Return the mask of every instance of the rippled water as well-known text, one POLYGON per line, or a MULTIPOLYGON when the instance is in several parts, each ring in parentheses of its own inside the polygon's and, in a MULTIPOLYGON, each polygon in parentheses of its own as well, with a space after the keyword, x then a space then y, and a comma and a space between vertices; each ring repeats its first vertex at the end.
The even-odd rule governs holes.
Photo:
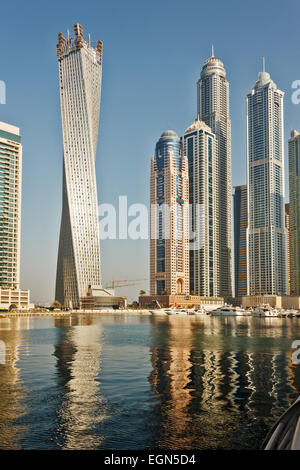
POLYGON ((261 318, 173 317, 129 316, 74 316, 68 319, 40 318, 0 319, 0 339, 6 343, 6 363, 0 366, 0 449, 145 449, 149 448, 180 449, 257 449, 273 423, 300 393, 300 366, 291 364, 292 341, 300 338, 300 319, 261 318))

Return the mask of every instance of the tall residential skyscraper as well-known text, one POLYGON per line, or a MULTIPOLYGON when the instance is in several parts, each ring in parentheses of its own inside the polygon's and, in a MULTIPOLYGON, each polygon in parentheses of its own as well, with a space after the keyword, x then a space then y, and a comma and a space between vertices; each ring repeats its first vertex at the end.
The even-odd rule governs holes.
POLYGON ((188 157, 189 179, 189 195, 190 211, 192 208, 192 214, 190 218, 191 227, 194 239, 191 243, 190 250, 190 290, 197 295, 209 297, 210 296, 220 296, 219 257, 219 217, 218 194, 218 162, 216 156, 216 139, 210 128, 203 121, 196 119, 194 123, 186 130, 182 138, 182 142, 183 154, 188 157))
POLYGON ((2 122, 0 122, 0 308, 4 309, 8 309, 13 306, 23 309, 29 309, 29 291, 24 291, 20 289, 20 248, 21 226, 21 197, 22 175, 22 148, 20 132, 18 127, 2 122))
POLYGON ((288 142, 289 160, 289 188, 290 210, 290 258, 290 291, 291 295, 300 295, 300 177, 299 179, 300 171, 300 135, 297 131, 292 130, 290 138, 288 142))
POLYGON ((262 67, 264 71, 259 73, 258 80, 252 90, 246 95, 247 111, 247 166, 248 206, 248 269, 249 295, 283 295, 287 293, 286 233, 284 215, 284 154, 283 101, 284 93, 278 89, 276 85, 262 67))
POLYGON ((221 296, 232 296, 232 198, 231 175, 231 123, 229 115, 229 84, 226 78, 226 72, 223 63, 215 56, 212 50, 212 56, 206 60, 201 72, 201 76, 197 84, 198 98, 198 117, 209 126, 216 137, 216 151, 218 167, 218 185, 219 237, 220 294, 221 296))
POLYGON ((155 295, 164 293, 173 294, 189 294, 189 214, 188 210, 189 198, 188 163, 186 157, 182 155, 179 138, 173 130, 167 130, 161 136, 156 145, 155 154, 152 158, 151 163, 150 199, 151 209, 151 217, 150 264, 150 294, 155 295))
POLYGON ((85 42, 81 25, 74 24, 75 38, 65 37, 59 32, 57 49, 58 61, 63 143, 63 202, 57 268, 56 289, 56 299, 65 306, 80 307, 80 298, 86 295, 89 285, 101 285, 100 258, 100 247, 97 193, 95 166, 99 119, 102 72, 102 42, 98 40, 96 49, 92 47, 90 39, 85 42))
POLYGON ((287 265, 288 285, 288 295, 290 295, 290 286, 291 282, 290 269, 290 204, 286 202, 285 207, 285 224, 287 239, 287 265))
POLYGON ((248 219, 247 196, 247 185, 234 186, 233 202, 234 222, 234 263, 235 295, 236 297, 247 296, 247 233, 248 219))
POLYGON ((20 241, 21 219, 21 192, 22 170, 22 147, 19 127, 0 122, 0 287, 15 289, 19 288, 20 282, 20 241))

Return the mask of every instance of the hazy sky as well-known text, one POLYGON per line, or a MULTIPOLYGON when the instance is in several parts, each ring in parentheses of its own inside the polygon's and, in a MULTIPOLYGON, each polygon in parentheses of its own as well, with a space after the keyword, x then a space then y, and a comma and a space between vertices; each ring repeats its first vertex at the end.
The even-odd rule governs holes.
MULTIPOLYGON (((261 56, 266 55, 266 69, 280 89, 285 91, 285 134, 286 146, 291 128, 300 129, 300 107, 291 103, 292 82, 300 78, 299 27, 300 7, 298 1, 272 2, 253 1, 246 5, 240 1, 161 0, 143 1, 130 0, 100 1, 13 0, 1 3, 0 52, 0 79, 7 83, 7 105, 0 105, 0 120, 20 127, 23 145, 23 181, 21 287, 31 289, 33 301, 52 301, 54 297, 57 252, 61 211, 62 147, 56 50, 57 32, 69 29, 73 35, 73 23, 82 23, 85 35, 90 33, 93 40, 102 39, 104 46, 102 95, 99 140, 96 164, 99 202, 116 203, 119 195, 127 195, 129 204, 136 202, 148 204, 150 159, 156 142, 165 129, 171 128, 181 135, 196 117, 196 85, 203 63, 210 54, 212 43, 215 48, 215 55, 224 62, 230 84, 230 100, 232 127, 232 147, 233 185, 246 183, 245 128, 245 94, 254 84, 261 67, 261 56)), ((111 279, 148 278, 148 241, 122 241, 103 241, 101 245, 103 282, 108 285, 111 279)), ((118 292, 134 297, 141 288, 148 289, 148 281, 129 288, 122 288, 118 292)))

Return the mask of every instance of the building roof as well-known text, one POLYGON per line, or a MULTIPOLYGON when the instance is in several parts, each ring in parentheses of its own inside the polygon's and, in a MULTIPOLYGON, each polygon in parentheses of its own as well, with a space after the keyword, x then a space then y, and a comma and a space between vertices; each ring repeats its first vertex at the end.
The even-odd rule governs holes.
POLYGON ((212 133, 212 131, 210 127, 204 122, 198 118, 186 129, 185 133, 191 132, 197 130, 201 128, 203 128, 209 132, 212 133))
POLYGON ((212 53, 212 56, 207 59, 204 64, 201 73, 201 78, 202 78, 209 75, 215 74, 215 73, 224 77, 225 78, 226 77, 226 73, 223 62, 212 53))
POLYGON ((160 140, 175 139, 179 139, 179 138, 176 132, 172 130, 167 130, 163 132, 160 138, 160 140))

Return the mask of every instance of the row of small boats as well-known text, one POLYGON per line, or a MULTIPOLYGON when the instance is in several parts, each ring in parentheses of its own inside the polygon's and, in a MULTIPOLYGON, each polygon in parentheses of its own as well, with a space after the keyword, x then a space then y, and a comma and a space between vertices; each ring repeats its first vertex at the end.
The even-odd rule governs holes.
POLYGON ((163 308, 159 306, 155 309, 150 310, 151 315, 176 315, 180 316, 191 315, 199 315, 206 316, 204 315, 217 316, 229 316, 233 317, 240 316, 265 317, 300 317, 300 311, 292 309, 285 309, 273 308, 269 305, 262 305, 252 308, 244 309, 240 307, 235 307, 228 305, 224 305, 215 309, 210 310, 202 305, 200 309, 192 308, 188 309, 180 308, 173 307, 163 308))

